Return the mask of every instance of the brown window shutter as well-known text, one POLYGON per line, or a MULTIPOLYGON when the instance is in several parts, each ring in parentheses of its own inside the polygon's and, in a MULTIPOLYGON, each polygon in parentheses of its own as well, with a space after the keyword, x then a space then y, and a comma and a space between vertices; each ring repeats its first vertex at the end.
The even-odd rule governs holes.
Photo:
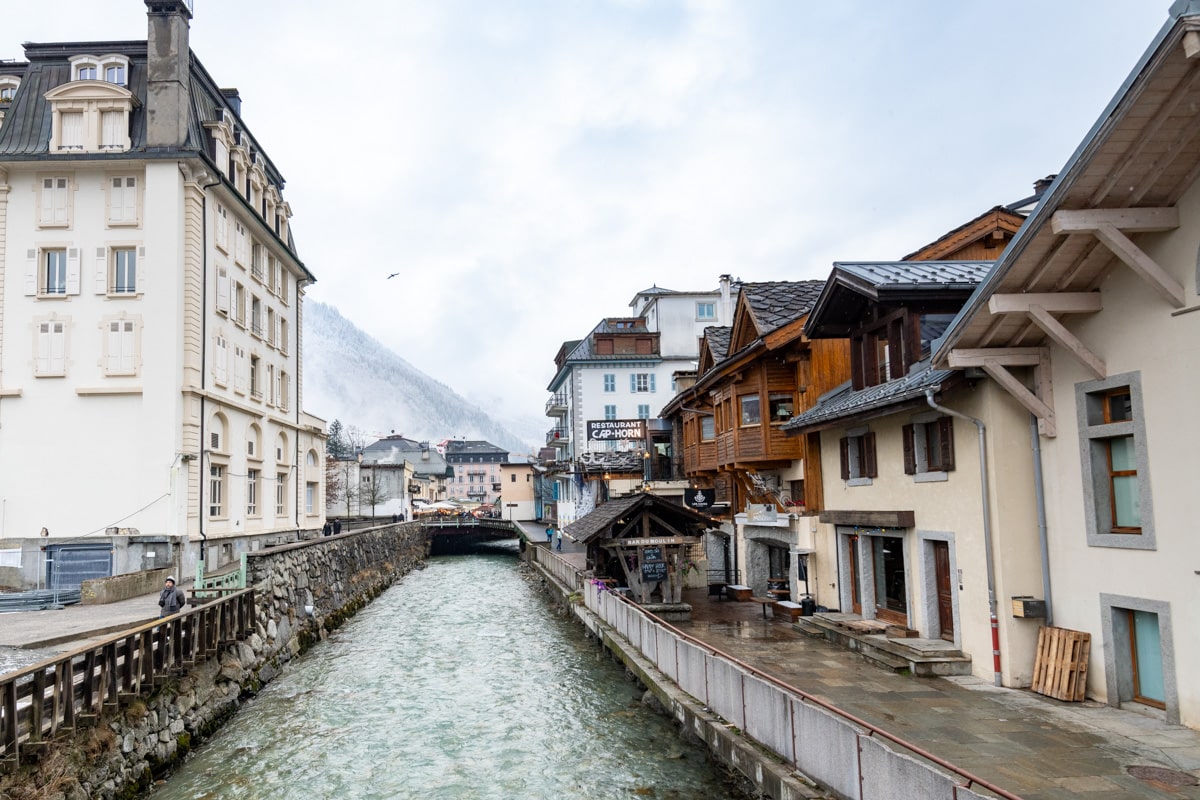
POLYGON ((912 475, 916 473, 916 465, 914 441, 914 424, 908 424, 903 426, 902 430, 904 467, 905 474, 912 475))
POLYGON ((841 476, 843 480, 849 480, 850 476, 849 451, 850 442, 849 438, 844 437, 840 439, 840 458, 841 476))
POLYGON ((941 462, 940 467, 942 471, 949 471, 954 470, 955 466, 953 431, 953 419, 948 416, 943 416, 938 419, 938 423, 940 431, 941 445, 941 462))
POLYGON ((877 477, 875 434, 874 432, 868 432, 862 436, 862 452, 863 456, 862 477, 872 478, 877 477))

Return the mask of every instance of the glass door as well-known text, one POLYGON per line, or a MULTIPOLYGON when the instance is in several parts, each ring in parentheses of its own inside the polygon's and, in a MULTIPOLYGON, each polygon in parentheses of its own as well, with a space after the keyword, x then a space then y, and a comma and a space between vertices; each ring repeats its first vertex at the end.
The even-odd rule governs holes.
POLYGON ((876 614, 877 618, 884 621, 907 626, 908 619, 907 608, 907 588, 904 552, 904 541, 901 537, 871 536, 873 558, 876 614))
POLYGON ((1165 692, 1161 645, 1158 615, 1151 612, 1130 610, 1130 642, 1134 688, 1133 697, 1134 701, 1158 708, 1165 708, 1165 692))

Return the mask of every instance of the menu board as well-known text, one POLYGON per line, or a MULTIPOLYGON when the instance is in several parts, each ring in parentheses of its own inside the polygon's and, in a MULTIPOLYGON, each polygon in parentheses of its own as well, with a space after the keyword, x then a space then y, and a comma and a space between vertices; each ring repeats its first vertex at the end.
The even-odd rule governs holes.
POLYGON ((667 580, 667 564, 663 557, 662 547, 657 546, 649 546, 642 549, 641 567, 642 581, 646 583, 654 583, 667 580))

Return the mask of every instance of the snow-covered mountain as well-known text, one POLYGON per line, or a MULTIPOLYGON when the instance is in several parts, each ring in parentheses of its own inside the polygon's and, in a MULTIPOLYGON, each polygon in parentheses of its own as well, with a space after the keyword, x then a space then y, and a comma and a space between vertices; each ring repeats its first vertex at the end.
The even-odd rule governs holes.
POLYGON ((456 393, 452 388, 428 376, 341 316, 335 307, 306 300, 304 308, 303 352, 304 410, 330 422, 335 419, 370 434, 395 432, 412 439, 438 441, 455 436, 485 440, 519 454, 533 453, 532 432, 525 429, 520 436, 456 393))

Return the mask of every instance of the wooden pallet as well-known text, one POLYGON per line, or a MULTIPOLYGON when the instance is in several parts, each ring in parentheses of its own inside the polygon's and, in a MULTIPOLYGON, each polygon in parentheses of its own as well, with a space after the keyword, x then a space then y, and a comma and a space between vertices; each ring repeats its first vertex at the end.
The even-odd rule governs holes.
POLYGON ((1039 631, 1036 660, 1031 688, 1034 692, 1065 701, 1076 702, 1085 700, 1086 680, 1089 659, 1091 634, 1060 628, 1042 626, 1039 631))

